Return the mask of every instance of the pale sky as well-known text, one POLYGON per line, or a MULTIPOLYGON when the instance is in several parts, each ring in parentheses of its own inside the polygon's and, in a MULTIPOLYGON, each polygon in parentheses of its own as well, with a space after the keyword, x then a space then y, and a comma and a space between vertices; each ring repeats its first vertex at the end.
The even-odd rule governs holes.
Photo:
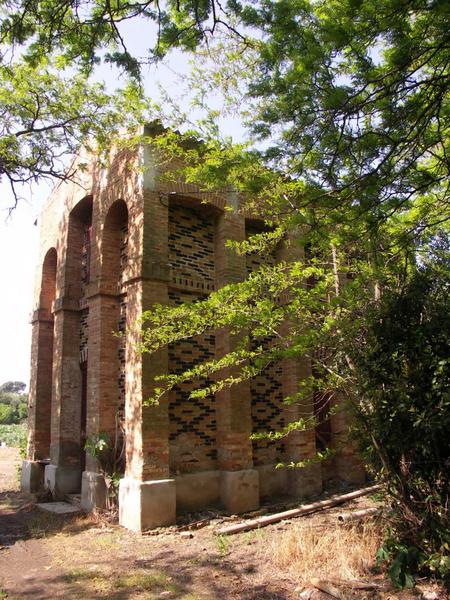
MULTIPOLYGON (((0 280, 1 284, 0 301, 0 385, 6 381, 17 380, 29 383, 30 361, 31 327, 29 319, 32 308, 32 302, 37 256, 39 228, 34 225, 43 203, 50 193, 51 186, 44 183, 31 189, 25 189, 23 193, 25 198, 9 217, 7 208, 13 203, 8 185, 4 182, 0 182, 0 280)), ((186 93, 185 100, 181 99, 184 110, 189 108, 188 93, 183 87, 183 75, 189 68, 188 59, 179 52, 175 52, 168 58, 166 66, 149 69, 145 75, 145 88, 148 95, 154 99, 158 99, 158 83, 180 100, 180 94, 186 93)), ((144 26, 130 21, 122 31, 126 33, 130 49, 143 56, 149 39, 149 25, 144 26)), ((232 135, 235 141, 241 141, 244 134, 238 120, 226 119, 223 125, 227 135, 232 135)), ((111 87, 118 85, 117 77, 108 67, 103 67, 98 74, 111 87)), ((218 107, 221 99, 216 99, 218 107)))

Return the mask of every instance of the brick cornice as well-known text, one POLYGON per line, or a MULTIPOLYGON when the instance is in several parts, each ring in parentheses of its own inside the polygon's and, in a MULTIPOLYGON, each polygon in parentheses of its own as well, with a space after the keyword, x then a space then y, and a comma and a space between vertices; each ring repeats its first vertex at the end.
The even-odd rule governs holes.
POLYGON ((46 322, 53 323, 54 320, 53 315, 48 309, 38 307, 34 310, 33 310, 30 316, 30 323, 33 324, 37 322, 46 322))
POLYGON ((69 296, 61 296, 56 298, 53 305, 53 313, 57 314, 56 313, 64 310, 69 311, 78 312, 80 309, 79 300, 69 296))

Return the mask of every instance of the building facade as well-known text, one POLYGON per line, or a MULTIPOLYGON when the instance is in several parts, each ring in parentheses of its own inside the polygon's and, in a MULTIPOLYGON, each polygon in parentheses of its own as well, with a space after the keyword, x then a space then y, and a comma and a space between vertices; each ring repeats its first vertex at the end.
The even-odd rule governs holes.
MULTIPOLYGON (((32 324, 32 364, 30 390, 28 455, 22 470, 22 489, 35 492, 43 485, 59 496, 80 492, 82 507, 88 510, 105 505, 106 487, 98 462, 84 448, 86 440, 105 433, 119 446, 124 446, 119 494, 120 523, 137 531, 175 522, 176 513, 220 505, 232 514, 257 509, 262 498, 281 495, 304 497, 321 492, 324 479, 331 477, 351 483, 360 482, 365 475, 351 445, 344 445, 327 468, 317 463, 301 470, 275 469, 280 460, 297 462, 314 456, 321 432, 293 432, 281 443, 250 440, 251 433, 276 428, 299 418, 299 407, 283 405, 282 397, 295 393, 299 380, 310 372, 309 362, 289 360, 270 367, 253 380, 203 399, 188 400, 189 384, 178 387, 158 406, 147 405, 157 374, 176 373, 202 361, 224 355, 234 344, 227 331, 217 331, 172 345, 151 355, 138 353, 139 316, 155 303, 175 305, 200 299, 227 283, 241 281, 260 264, 261 257, 238 256, 225 246, 226 240, 242 240, 261 228, 261 223, 238 212, 234 195, 201 193, 193 184, 168 182, 150 146, 115 153, 107 169, 94 162, 75 182, 59 184, 48 201, 40 219, 41 241, 32 324)), ((331 418, 330 439, 337 447, 346 430, 345 415, 339 412, 331 418)), ((302 249, 290 245, 265 260, 301 258, 302 249)), ((315 411, 313 400, 308 412, 315 411)))

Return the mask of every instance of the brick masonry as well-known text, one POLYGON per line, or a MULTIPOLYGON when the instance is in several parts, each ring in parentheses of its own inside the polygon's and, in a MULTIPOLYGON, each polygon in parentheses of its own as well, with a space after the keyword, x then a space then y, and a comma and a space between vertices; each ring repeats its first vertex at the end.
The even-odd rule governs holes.
MULTIPOLYGON (((151 356, 138 354, 135 346, 139 340, 138 317, 155 303, 175 305, 199 300, 228 282, 240 281, 261 264, 260 256, 241 257, 225 246, 226 239, 242 240, 254 230, 254 221, 246 223, 244 216, 223 209, 237 200, 217 194, 199 194, 194 185, 158 179, 158 164, 151 153, 126 151, 112 153, 109 170, 93 161, 89 170, 80 173, 80 183, 59 183, 40 216, 41 252, 37 273, 33 328, 28 460, 50 457, 52 466, 97 472, 99 467, 94 459, 84 454, 84 437, 106 431, 112 440, 125 438, 124 477, 143 482, 213 472, 241 472, 270 466, 282 459, 295 460, 309 457, 315 453, 315 432, 293 433, 282 443, 250 442, 250 433, 281 427, 299 414, 299 408, 284 406, 282 396, 295 393, 296 383, 307 371, 307 365, 295 360, 269 366, 254 380, 201 399, 188 400, 193 383, 182 384, 157 406, 146 404, 156 384, 153 377, 164 372, 176 373, 229 351, 237 342, 225 331, 212 332, 165 348, 151 356), (141 171, 142 160, 147 161, 148 170, 141 171)), ((279 485, 273 492, 303 495, 323 480, 317 468, 299 483, 279 485)), ((340 478, 354 480, 361 469, 353 449, 348 445, 338 464, 340 478)), ((331 434, 342 440, 347 429, 343 417, 335 417, 331 434)), ((260 471, 260 493, 269 490, 260 471)), ((279 255, 264 258, 265 263, 277 260, 279 255)), ((254 342, 271 344, 269 339, 254 342)))

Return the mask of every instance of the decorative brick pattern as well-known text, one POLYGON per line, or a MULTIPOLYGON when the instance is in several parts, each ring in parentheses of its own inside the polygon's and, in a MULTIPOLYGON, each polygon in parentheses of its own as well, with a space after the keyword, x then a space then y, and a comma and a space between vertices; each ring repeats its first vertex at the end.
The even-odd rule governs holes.
POLYGON ((125 359, 126 355, 126 336, 125 338, 126 324, 127 296, 125 294, 120 297, 118 332, 120 334, 118 347, 119 369, 118 385, 119 391, 118 413, 121 421, 124 422, 125 408, 125 385, 126 363, 125 359))
POLYGON ((128 223, 122 227, 120 234, 120 281, 123 282, 124 271, 128 264, 128 223))
MULTIPOLYGON (((273 431, 278 431, 286 424, 283 415, 283 387, 282 382, 283 372, 280 364, 271 364, 250 382, 252 421, 252 433, 259 433, 273 431)), ((252 444, 253 448, 253 459, 255 465, 272 464, 283 460, 284 448, 282 442, 273 442, 266 440, 254 440, 252 444)), ((275 252, 268 255, 253 253, 246 256, 246 265, 247 273, 251 273, 264 265, 273 265, 276 261, 275 252)), ((269 347, 272 339, 268 337, 262 340, 255 340, 253 345, 256 347, 262 344, 263 347, 269 347)), ((247 226, 246 231, 247 238, 260 231, 247 226)))
POLYGON ((88 340, 89 330, 88 326, 89 312, 89 308, 83 308, 80 312, 80 349, 79 347, 80 355, 80 363, 83 363, 87 361, 88 351, 88 340))
POLYGON ((178 284, 184 284, 200 291, 214 289, 214 223, 211 218, 206 217, 195 210, 178 205, 171 202, 169 206, 169 237, 168 241, 169 253, 169 262, 172 267, 172 282, 178 284))
MULTIPOLYGON (((252 379, 250 384, 252 420, 252 433, 259 433, 271 431, 279 431, 286 424, 283 415, 283 403, 282 368, 280 364, 270 364, 257 376, 252 379)), ((283 460, 284 448, 282 442, 274 442, 267 440, 253 440, 253 457, 255 465, 272 464, 283 460)), ((265 347, 270 346, 270 337, 261 341, 265 347)))
MULTIPOLYGON (((174 388, 170 395, 169 403, 171 471, 177 473, 184 473, 210 469, 215 467, 217 457, 216 442, 216 435, 217 425, 216 421, 215 400, 213 396, 200 399, 189 399, 189 394, 194 388, 194 384, 188 382, 174 388)), ((169 372, 177 374, 206 361, 214 359, 215 353, 215 337, 211 334, 205 334, 192 339, 169 345, 169 372)), ((170 304, 179 305, 187 301, 196 301, 199 296, 185 292, 170 290, 169 295, 170 304)), ((195 387, 211 386, 212 381, 207 379, 196 382, 195 387)))
POLYGON ((90 280, 90 273, 91 251, 91 226, 90 222, 85 224, 83 228, 83 233, 81 257, 81 295, 84 297, 85 287, 90 280))

